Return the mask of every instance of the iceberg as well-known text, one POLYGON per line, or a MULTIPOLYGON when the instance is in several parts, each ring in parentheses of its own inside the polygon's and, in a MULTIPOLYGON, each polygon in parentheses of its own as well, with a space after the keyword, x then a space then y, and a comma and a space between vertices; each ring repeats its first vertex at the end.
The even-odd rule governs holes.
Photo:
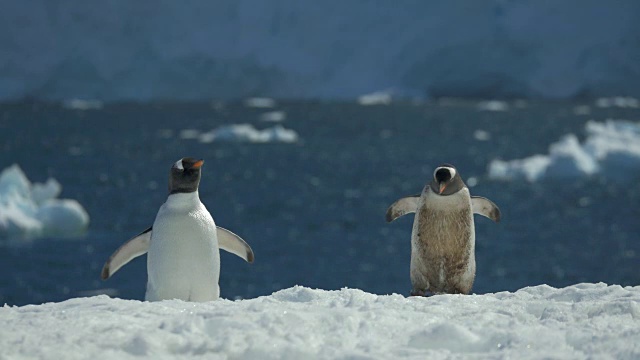
POLYGON ((585 126, 586 140, 581 145, 576 135, 572 134, 567 135, 557 142, 550 145, 548 155, 537 154, 527 158, 506 161, 498 159, 493 159, 489 165, 488 172, 490 178, 504 180, 525 179, 532 182, 544 179, 573 179, 592 176, 602 172, 611 171, 616 175, 609 180, 616 181, 624 181, 640 174, 640 124, 623 120, 614 120, 610 119, 603 122, 588 121, 585 126))
POLYGON ((598 358, 634 359, 640 357, 640 325, 640 287, 582 283, 559 289, 544 285, 527 287, 517 291, 478 295, 439 295, 426 298, 396 295, 377 295, 354 289, 328 291, 295 286, 259 298, 232 301, 223 299, 205 303, 191 303, 175 300, 152 302, 117 299, 102 295, 39 305, 0 307, 0 358, 50 358, 52 353, 61 358, 141 358, 290 359, 370 359, 479 358, 557 359, 598 358))
POLYGON ((14 164, 0 172, 0 240, 25 240, 48 236, 65 237, 71 237, 81 235, 87 228, 89 221, 89 216, 84 208, 75 200, 57 198, 63 187, 54 179, 50 178, 43 184, 30 182, 19 166, 14 164))

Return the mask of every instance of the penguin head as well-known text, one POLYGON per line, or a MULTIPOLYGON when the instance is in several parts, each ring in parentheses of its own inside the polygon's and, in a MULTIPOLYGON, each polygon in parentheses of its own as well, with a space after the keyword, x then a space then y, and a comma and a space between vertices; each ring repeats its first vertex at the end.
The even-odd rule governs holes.
POLYGON ((443 196, 451 195, 456 193, 465 187, 465 184, 454 166, 449 164, 444 164, 439 166, 435 169, 433 179, 430 184, 431 190, 436 194, 443 196))
POLYGON ((190 157, 186 157, 179 160, 174 163, 170 171, 169 180, 169 194, 183 193, 197 192, 201 176, 201 167, 205 161, 201 159, 199 160, 190 157))

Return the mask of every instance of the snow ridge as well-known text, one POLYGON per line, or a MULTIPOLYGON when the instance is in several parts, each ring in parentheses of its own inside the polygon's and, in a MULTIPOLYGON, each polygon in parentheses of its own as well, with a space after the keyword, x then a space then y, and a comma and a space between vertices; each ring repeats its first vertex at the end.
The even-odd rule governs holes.
POLYGON ((524 288, 518 291, 481 295, 441 295, 428 298, 370 294, 356 289, 342 289, 338 291, 316 290, 298 286, 279 291, 269 296, 237 301, 221 300, 205 303, 189 303, 177 300, 152 303, 108 298, 104 295, 73 299, 58 303, 0 308, 0 356, 45 358, 55 353, 69 359, 93 357, 129 359, 141 356, 159 358, 191 357, 253 359, 415 358, 455 356, 528 359, 551 358, 602 358, 630 359, 640 357, 640 288, 600 284, 579 284, 560 289, 544 285, 524 288))

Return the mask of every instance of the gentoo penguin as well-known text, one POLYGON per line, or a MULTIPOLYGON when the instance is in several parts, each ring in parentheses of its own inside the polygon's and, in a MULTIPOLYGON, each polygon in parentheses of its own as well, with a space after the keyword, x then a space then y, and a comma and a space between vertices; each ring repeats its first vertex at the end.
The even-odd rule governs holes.
POLYGON ((124 265, 134 258, 148 252, 147 263, 148 278, 145 301, 157 301, 167 299, 176 299, 199 302, 214 300, 219 298, 220 248, 235 254, 250 263, 254 260, 253 251, 245 241, 235 234, 221 227, 217 227, 212 217, 199 198, 198 189, 203 161, 187 157, 179 160, 171 167, 169 178, 169 195, 166 201, 161 207, 152 226, 127 242, 113 253, 102 268, 101 279, 106 280, 124 265))
POLYGON ((432 181, 425 186, 421 194, 402 198, 391 205, 386 214, 386 221, 390 222, 408 213, 415 213, 411 239, 411 251, 410 276, 413 289, 411 295, 423 296, 433 294, 467 294, 471 291, 475 276, 476 267, 475 256, 475 244, 474 213, 482 215, 496 222, 500 222, 500 211, 492 201, 482 197, 472 196, 455 167, 448 164, 443 164, 435 169, 432 181))

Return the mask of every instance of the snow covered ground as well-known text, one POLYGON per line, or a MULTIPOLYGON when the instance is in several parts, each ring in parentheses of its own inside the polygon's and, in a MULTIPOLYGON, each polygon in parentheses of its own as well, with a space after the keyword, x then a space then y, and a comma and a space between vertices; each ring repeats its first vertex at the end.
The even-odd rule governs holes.
POLYGON ((105 100, 192 99, 196 98, 262 96, 297 98, 352 98, 386 89, 425 96, 484 97, 540 96, 558 98, 587 94, 593 96, 640 95, 640 48, 637 35, 640 31, 640 1, 620 0, 612 4, 601 0, 541 1, 532 0, 467 2, 418 1, 403 5, 357 0, 337 2, 285 0, 233 0, 180 2, 143 0, 118 3, 52 2, 48 0, 16 1, 0 0, 0 99, 31 97, 62 100, 75 98, 105 100))
POLYGON ((500 160, 494 160, 490 163, 488 172, 491 178, 505 180, 520 179, 524 178, 531 182, 547 178, 564 178, 572 179, 591 176, 597 173, 609 171, 613 176, 609 177, 611 181, 624 181, 640 173, 640 123, 621 120, 608 120, 604 122, 588 121, 585 126, 586 140, 581 144, 575 134, 568 134, 560 140, 550 145, 548 155, 538 154, 522 159, 504 161, 500 160))
POLYGON ((18 165, 13 165, 0 172, 0 241, 10 241, 48 236, 60 236, 64 237, 79 235, 87 228, 89 221, 89 216, 83 207, 77 201, 69 199, 56 199, 62 189, 61 185, 53 178, 48 179, 46 183, 31 183, 18 165))
POLYGON ((72 299, 59 303, 0 308, 0 358, 59 358, 72 359, 105 358, 121 359, 145 357, 157 359, 179 358, 236 359, 338 359, 444 358, 451 356, 456 358, 567 359, 639 359, 640 352, 640 286, 632 287, 600 284, 583 284, 557 289, 544 285, 525 288, 513 293, 505 292, 482 295, 443 295, 425 298, 370 294, 357 289, 344 289, 337 291, 315 290, 299 286, 282 290, 268 296, 244 300, 222 300, 206 303, 189 303, 175 300, 153 303, 109 298, 105 295, 72 299))

